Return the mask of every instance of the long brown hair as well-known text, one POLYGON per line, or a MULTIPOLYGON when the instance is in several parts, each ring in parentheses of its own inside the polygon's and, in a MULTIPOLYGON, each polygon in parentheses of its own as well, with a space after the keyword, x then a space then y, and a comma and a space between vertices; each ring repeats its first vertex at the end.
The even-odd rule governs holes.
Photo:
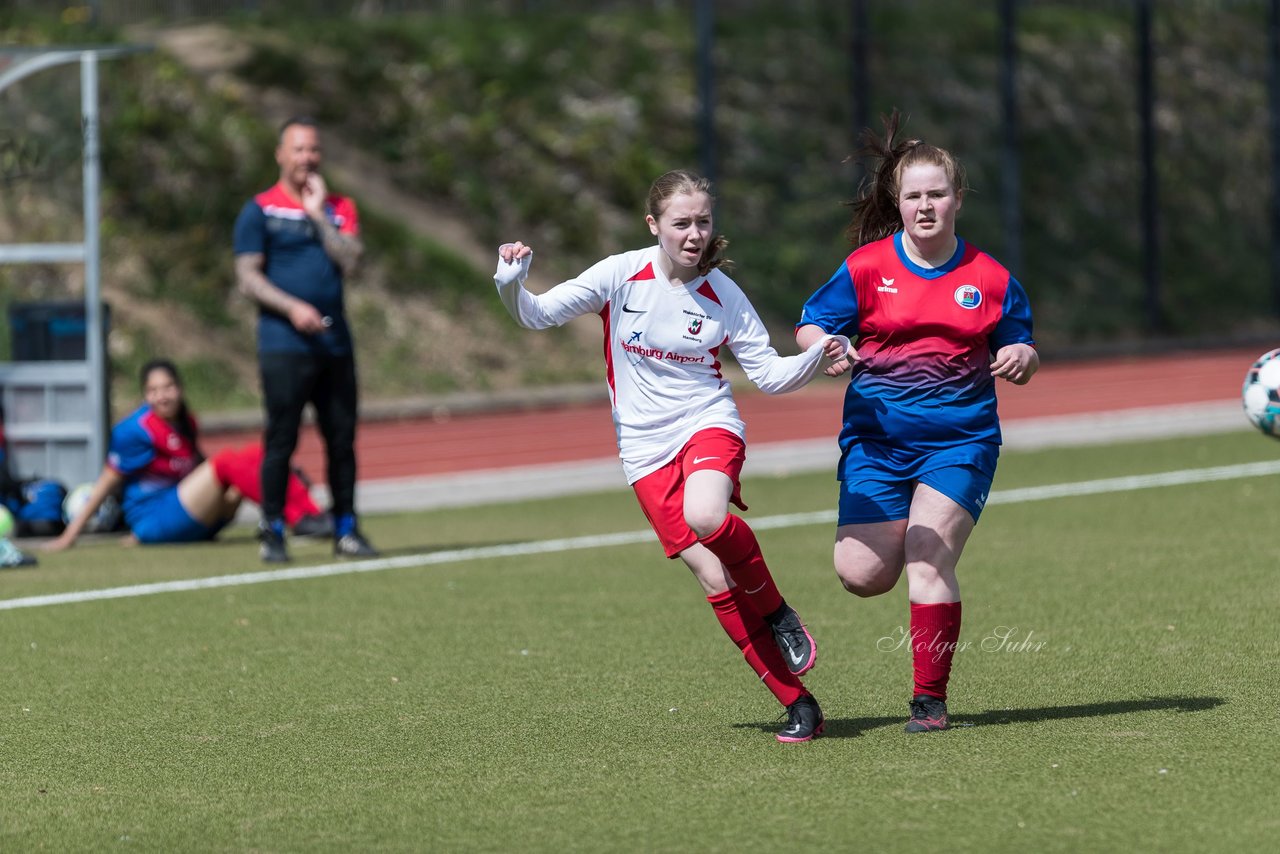
POLYGON ((890 236, 903 228, 898 202, 901 175, 906 168, 918 164, 934 165, 943 168, 953 189, 960 195, 968 189, 964 168, 949 151, 917 139, 895 140, 903 120, 899 111, 895 109, 890 115, 882 117, 884 136, 878 136, 869 128, 861 133, 862 147, 856 156, 879 160, 861 186, 857 200, 848 203, 853 209, 852 219, 846 230, 848 241, 856 247, 890 236))
MULTIPOLYGON (((679 194, 692 195, 698 193, 705 193, 714 205, 715 199, 710 181, 702 176, 687 170, 673 170, 662 175, 653 182, 649 191, 646 204, 646 212, 656 220, 661 216, 671 198, 679 194)), ((704 276, 713 269, 720 268, 729 269, 733 262, 722 255, 729 243, 728 239, 722 235, 717 234, 705 248, 698 265, 698 273, 704 276)))
POLYGON ((174 429, 191 443, 198 456, 203 457, 199 450, 197 429, 186 400, 182 379, 176 366, 172 361, 162 358, 156 358, 145 363, 140 370, 140 384, 144 393, 151 374, 156 371, 167 373, 181 393, 178 412, 174 429))

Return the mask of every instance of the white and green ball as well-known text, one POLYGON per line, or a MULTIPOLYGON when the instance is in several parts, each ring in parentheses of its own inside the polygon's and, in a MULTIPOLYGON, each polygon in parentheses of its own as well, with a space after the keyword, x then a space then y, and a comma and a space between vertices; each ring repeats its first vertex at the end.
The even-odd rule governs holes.
POLYGON ((1261 356, 1247 371, 1242 390, 1243 407, 1246 415, 1253 424, 1263 433, 1274 438, 1280 439, 1280 349, 1275 349, 1261 356))
MULTIPOLYGON (((117 529, 121 519, 121 508, 118 500, 112 495, 108 495, 89 520, 84 529, 88 533, 110 532, 117 529)), ((80 512, 94 489, 94 483, 83 483, 72 489, 64 500, 62 510, 64 521, 68 523, 80 512)))

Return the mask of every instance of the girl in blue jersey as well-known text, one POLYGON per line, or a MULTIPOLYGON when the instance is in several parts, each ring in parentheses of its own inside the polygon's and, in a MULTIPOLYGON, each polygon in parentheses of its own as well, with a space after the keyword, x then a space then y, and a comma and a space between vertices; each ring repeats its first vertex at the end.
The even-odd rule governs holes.
MULTIPOLYGON (((234 517, 243 497, 258 499, 261 494, 259 475, 262 453, 260 444, 222 451, 206 461, 198 445, 196 421, 188 409, 176 367, 167 360, 154 360, 143 367, 141 375, 145 403, 113 427, 107 461, 86 502, 60 536, 45 545, 46 550, 59 551, 70 547, 108 496, 121 492, 124 517, 131 532, 126 542, 150 544, 212 540, 234 517)), ((295 473, 289 492, 297 526, 316 528, 321 514, 295 473)))
POLYGON ((858 339, 849 359, 826 368, 827 375, 852 374, 844 405, 838 477, 841 486, 834 558, 836 571, 847 591, 866 598, 892 591, 906 569, 914 677, 908 733, 947 728, 947 684, 960 630, 961 604, 956 572, 958 559, 982 511, 995 471, 1001 438, 996 407, 995 378, 1025 385, 1039 367, 1025 290, 1004 267, 956 235, 955 222, 966 188, 963 169, 950 152, 919 140, 896 141, 900 118, 897 111, 885 120, 885 138, 865 133, 866 152, 880 161, 855 204, 848 235, 855 249, 805 304, 796 337, 801 348, 832 332, 858 339))

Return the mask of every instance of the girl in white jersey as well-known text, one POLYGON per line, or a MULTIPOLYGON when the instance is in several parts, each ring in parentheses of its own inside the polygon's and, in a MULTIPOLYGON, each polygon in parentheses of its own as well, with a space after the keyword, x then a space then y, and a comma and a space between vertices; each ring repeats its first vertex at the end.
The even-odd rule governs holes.
POLYGON ((740 288, 722 272, 725 238, 713 235, 710 182, 694 174, 678 170, 659 177, 649 191, 646 221, 658 245, 605 258, 580 275, 536 296, 524 288, 533 250, 519 241, 501 246, 495 282, 504 305, 521 326, 538 330, 561 325, 580 315, 599 314, 607 338, 606 368, 623 470, 668 557, 681 557, 699 581, 721 625, 774 696, 787 708, 788 723, 776 736, 782 742, 805 742, 822 733, 824 719, 819 705, 798 678, 815 664, 816 646, 795 611, 781 598, 750 526, 728 510, 731 501, 745 511, 738 479, 745 456, 744 426, 717 357, 726 346, 753 382, 773 395, 801 388, 818 372, 824 357, 844 358, 850 342, 841 336, 824 336, 799 355, 783 358, 772 348, 760 318, 740 288))

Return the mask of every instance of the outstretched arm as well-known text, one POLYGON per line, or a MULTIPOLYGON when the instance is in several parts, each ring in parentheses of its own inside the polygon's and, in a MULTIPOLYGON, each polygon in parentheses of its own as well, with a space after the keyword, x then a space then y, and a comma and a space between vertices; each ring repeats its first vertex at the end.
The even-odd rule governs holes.
POLYGON ((827 334, 821 331, 805 343, 803 352, 793 356, 780 356, 770 343, 767 330, 745 295, 736 289, 726 291, 720 295, 725 300, 728 346, 750 380, 766 393, 779 394, 799 389, 812 380, 826 358, 843 358, 849 346, 849 340, 843 336, 827 334))
POLYGON ((848 339, 843 336, 824 334, 801 353, 791 356, 781 356, 770 346, 760 349, 732 348, 735 357, 749 378, 764 392, 770 394, 782 394, 797 390, 808 384, 816 375, 825 358, 843 360, 850 346, 848 339))
MULTIPOLYGON (((828 376, 837 377, 851 369, 853 363, 857 361, 857 355, 849 341, 840 336, 828 338, 825 348, 826 355, 833 361, 822 370, 828 376), (842 340, 844 351, 840 351, 842 340)), ((806 350, 827 335, 820 327, 812 324, 807 324, 799 327, 796 332, 797 345, 806 350)))
POLYGON ((125 477, 110 466, 105 465, 87 500, 75 517, 69 522, 61 535, 55 539, 44 544, 42 549, 52 552, 62 551, 73 546, 86 525, 108 496, 121 487, 125 481, 125 477))
POLYGON ((535 295, 524 287, 532 260, 532 249, 520 241, 499 246, 499 257, 494 279, 501 300, 514 320, 523 327, 536 330, 559 326, 576 317, 601 312, 604 303, 600 291, 584 279, 572 279, 557 285, 543 294, 535 295))

